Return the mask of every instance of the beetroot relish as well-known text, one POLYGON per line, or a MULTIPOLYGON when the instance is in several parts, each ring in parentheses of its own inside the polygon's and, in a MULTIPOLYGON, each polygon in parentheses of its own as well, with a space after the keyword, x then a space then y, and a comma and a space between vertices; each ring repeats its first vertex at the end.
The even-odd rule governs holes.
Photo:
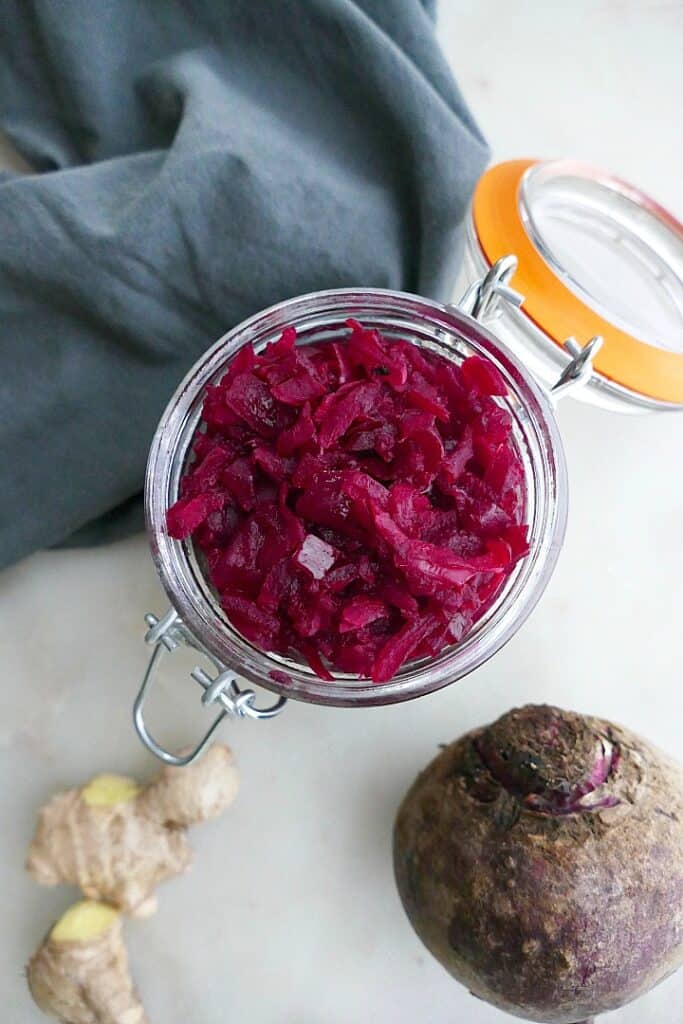
POLYGON ((219 384, 206 388, 201 429, 193 439, 193 459, 181 481, 181 497, 167 512, 168 533, 179 540, 191 536, 229 620, 248 640, 264 651, 300 654, 323 679, 331 679, 329 667, 385 683, 410 659, 432 655, 463 639, 496 596, 518 559, 528 553, 523 465, 511 435, 511 416, 495 399, 508 393, 503 379, 491 362, 474 355, 459 365, 403 340, 392 341, 350 319, 348 339, 298 347, 293 327, 257 356, 249 345, 239 350, 219 384))

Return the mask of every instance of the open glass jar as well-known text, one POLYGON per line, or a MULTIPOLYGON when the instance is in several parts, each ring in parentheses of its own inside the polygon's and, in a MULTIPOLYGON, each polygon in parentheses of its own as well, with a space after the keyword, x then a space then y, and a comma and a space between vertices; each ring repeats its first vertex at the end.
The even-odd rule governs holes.
MULTIPOLYGON (((594 372, 590 361, 599 352, 603 337, 593 337, 582 346, 571 337, 560 344, 546 323, 544 330, 521 310, 522 296, 509 286, 519 264, 512 254, 489 260, 477 226, 482 192, 476 194, 464 268, 466 291, 459 305, 445 305, 395 291, 346 289, 320 292, 288 300, 260 313, 231 330, 200 358, 181 384, 162 417, 151 446, 145 488, 146 521, 153 558, 172 607, 161 620, 149 614, 146 641, 155 648, 134 708, 135 727, 146 746, 168 764, 187 764, 201 753, 224 716, 264 718, 276 716, 289 698, 327 705, 356 707, 394 703, 427 694, 465 676, 498 651, 520 627, 541 596, 555 566, 564 537, 568 496, 565 460, 553 409, 555 397, 586 383, 605 404, 666 408, 676 407, 674 400, 641 395, 594 372), (335 671, 333 681, 323 681, 305 664, 257 649, 237 632, 226 617, 201 568, 191 542, 172 540, 166 529, 166 512, 178 497, 179 485, 199 421, 206 386, 221 378, 238 351, 250 342, 257 352, 277 339, 287 325, 297 328, 297 344, 319 343, 344 336, 350 316, 390 338, 401 338, 458 362, 475 353, 491 361, 506 380, 509 396, 502 400, 512 417, 514 438, 525 468, 530 553, 520 561, 496 599, 463 640, 435 657, 409 662, 390 682, 377 684, 335 671), (218 714, 204 737, 189 754, 176 755, 166 750, 151 736, 144 718, 144 707, 160 656, 184 643, 206 655, 217 671, 214 677, 198 667, 190 675, 203 689, 202 701, 217 706, 218 714), (276 694, 275 701, 261 707, 247 681, 276 694)), ((531 192, 548 205, 542 177, 531 192)), ((583 316, 582 327, 601 326, 603 319, 583 316)), ((570 309, 577 295, 563 284, 571 296, 570 309)), ((673 352, 683 367, 683 354, 673 352)))

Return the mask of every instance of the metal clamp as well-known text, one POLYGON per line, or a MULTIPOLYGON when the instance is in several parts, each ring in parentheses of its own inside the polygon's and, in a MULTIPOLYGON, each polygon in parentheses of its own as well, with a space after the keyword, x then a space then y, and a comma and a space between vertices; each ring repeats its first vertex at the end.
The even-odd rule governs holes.
POLYGON ((135 728, 142 742, 154 755, 167 764, 179 767, 189 765, 203 753, 216 730, 226 716, 234 718, 270 719, 278 715, 287 703, 287 698, 281 697, 269 707, 261 708, 255 707, 256 693, 250 689, 241 690, 228 668, 201 647, 189 634, 174 609, 170 609, 160 620, 150 612, 144 617, 149 628, 144 641, 154 648, 133 708, 133 717, 135 728), (220 705, 220 711, 202 739, 189 754, 174 754, 161 746, 151 735, 144 720, 143 714, 145 701, 151 688, 160 661, 164 654, 171 653, 181 644, 191 647, 206 655, 216 668, 217 674, 214 678, 200 667, 195 667, 190 674, 192 679, 203 688, 202 705, 209 706, 215 704, 220 705))
MULTIPOLYGON (((516 255, 510 254, 497 260, 483 277, 472 283, 457 304, 457 308, 474 318, 480 320, 492 313, 497 303, 502 300, 519 309, 523 303, 524 296, 507 286, 517 270, 518 262, 516 255)), ((548 393, 554 403, 589 382, 593 372, 592 360, 602 346, 604 339, 600 335, 592 337, 583 347, 573 336, 563 341, 563 347, 572 358, 548 393)))
POLYGON ((482 278, 472 283, 457 304, 458 309, 476 319, 481 319, 491 313, 498 300, 504 300, 519 309, 525 299, 523 295, 509 287, 508 283, 517 271, 518 261, 516 255, 510 254, 497 260, 482 278))

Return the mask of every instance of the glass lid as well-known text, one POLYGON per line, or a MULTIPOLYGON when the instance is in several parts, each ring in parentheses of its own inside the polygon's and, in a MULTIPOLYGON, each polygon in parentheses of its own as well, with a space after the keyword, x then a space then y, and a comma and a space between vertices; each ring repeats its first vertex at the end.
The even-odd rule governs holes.
POLYGON ((638 403, 660 408, 683 408, 683 226, 655 201, 622 180, 574 161, 540 162, 521 160, 495 165, 479 181, 473 204, 473 226, 477 241, 488 264, 511 251, 519 258, 519 268, 511 284, 526 297, 521 313, 548 340, 559 346, 572 335, 582 343, 599 333, 606 341, 595 361, 595 370, 604 387, 633 397, 638 403))
POLYGON ((571 289, 600 314, 632 334, 646 338, 654 345, 669 351, 683 352, 683 240, 671 218, 660 208, 616 179, 609 179, 576 164, 561 162, 532 166, 521 181, 520 204, 523 221, 532 240, 541 254, 571 289))

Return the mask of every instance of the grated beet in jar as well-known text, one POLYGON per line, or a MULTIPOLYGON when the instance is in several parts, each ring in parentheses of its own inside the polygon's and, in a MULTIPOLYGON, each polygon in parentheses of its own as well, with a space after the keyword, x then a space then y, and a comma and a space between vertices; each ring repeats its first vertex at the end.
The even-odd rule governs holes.
POLYGON ((146 479, 145 502, 150 548, 171 608, 162 618, 149 615, 147 641, 155 650, 135 705, 135 726, 148 747, 170 763, 185 763, 199 755, 223 714, 271 717, 287 698, 346 707, 381 705, 414 698, 454 682, 486 661, 517 631, 540 597, 554 568, 564 535, 567 506, 566 468, 551 397, 485 326, 461 309, 394 291, 342 289, 297 297, 261 312, 229 332, 201 357, 181 384, 162 417, 151 446, 146 479), (222 710, 201 744, 184 758, 163 749, 148 732, 142 711, 160 656, 182 644, 208 657, 217 673, 196 669, 191 676, 222 710), (251 684, 262 686, 281 698, 270 708, 259 703, 251 684), (231 386, 245 373, 247 389, 231 386))
POLYGON ((299 346, 292 325, 257 355, 251 342, 242 347, 219 382, 207 387, 190 461, 180 482, 180 497, 166 514, 169 536, 183 540, 191 537, 209 580, 230 622, 246 639, 263 650, 303 658, 321 679, 332 680, 331 669, 387 683, 409 659, 439 655, 444 648, 461 641, 497 596, 518 560, 528 553, 524 466, 512 434, 512 417, 498 400, 508 395, 506 381, 491 361, 473 354, 459 364, 401 338, 390 339, 350 318, 340 339, 299 346))

